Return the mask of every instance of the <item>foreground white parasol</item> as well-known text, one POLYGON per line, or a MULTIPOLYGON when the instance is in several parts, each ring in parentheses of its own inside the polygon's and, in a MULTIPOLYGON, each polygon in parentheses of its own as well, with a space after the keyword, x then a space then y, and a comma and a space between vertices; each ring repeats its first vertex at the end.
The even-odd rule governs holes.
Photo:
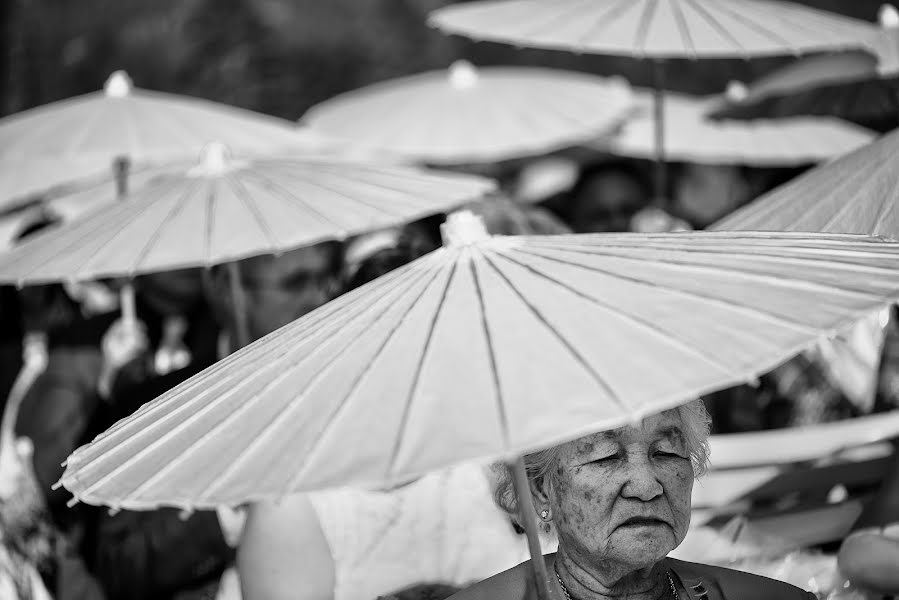
POLYGON ((822 165, 771 191, 714 224, 712 228, 719 231, 744 230, 811 231, 875 235, 899 241, 899 130, 895 130, 878 140, 832 162, 822 165))
POLYGON ((230 505, 328 487, 392 485, 462 461, 512 457, 593 431, 619 426, 713 390, 750 380, 832 331, 899 297, 899 246, 857 236, 740 233, 616 234, 490 238, 471 213, 460 213, 447 222, 444 248, 342 297, 226 358, 138 411, 71 456, 62 483, 84 502, 140 510, 165 505, 193 508, 230 505))
POLYGON ((311 108, 301 120, 314 131, 417 161, 435 164, 452 164, 490 162, 544 153, 598 136, 615 127, 628 115, 631 104, 630 87, 622 80, 601 78, 581 73, 543 68, 513 67, 489 67, 478 69, 466 61, 457 61, 447 70, 432 71, 383 82, 343 94, 311 108))

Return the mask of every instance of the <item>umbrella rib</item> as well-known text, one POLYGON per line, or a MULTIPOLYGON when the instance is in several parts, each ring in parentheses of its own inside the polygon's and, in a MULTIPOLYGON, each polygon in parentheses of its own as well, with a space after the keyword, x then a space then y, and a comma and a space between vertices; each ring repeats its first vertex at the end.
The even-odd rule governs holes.
MULTIPOLYGON (((872 234, 876 234, 882 227, 887 215, 894 206, 894 202, 882 202, 881 206, 871 231, 872 234)), ((889 233, 889 237, 892 239, 899 237, 899 232, 893 231, 889 233)))
POLYGON ((417 391, 423 369, 428 355, 436 325, 441 315, 451 285, 457 273, 458 260, 453 263, 446 283, 442 291, 440 299, 429 325, 425 343, 417 362, 414 372, 413 381, 405 400, 398 428, 398 433, 392 448, 388 464, 387 474, 389 479, 393 478, 400 449, 408 422, 412 401, 417 391))
POLYGON ((682 6, 678 0, 670 0, 671 2, 672 11, 675 17, 675 22, 681 35, 682 41, 685 47, 689 48, 693 58, 697 58, 696 46, 688 24, 684 15, 682 6))
MULTIPOLYGON (((198 504, 205 501, 251 454, 253 450, 265 441, 264 432, 272 429, 292 415, 292 410, 302 405, 308 391, 326 375, 336 367, 339 361, 358 341, 357 337, 346 336, 346 339, 324 367, 316 372, 296 394, 288 406, 277 413, 254 439, 196 496, 198 504)), ((262 390, 196 439, 172 461, 134 490, 128 494, 135 497, 176 466, 178 461, 185 458, 191 450, 212 437, 223 427, 232 422, 263 399, 265 391, 273 387, 288 377, 297 366, 310 356, 303 355, 298 359, 286 365, 280 365, 281 374, 262 388, 262 390)), ((393 307, 394 303, 386 303, 385 307, 376 314, 368 327, 374 327, 393 307)), ((421 280, 425 272, 411 280, 402 292, 412 288, 421 280)), ((357 313, 356 318, 361 317, 366 312, 365 308, 357 313)), ((398 325, 389 334, 387 342, 391 337, 398 325)), ((385 342, 378 351, 384 348, 385 342)))
POLYGON ((157 242, 166 226, 170 224, 182 211, 184 207, 185 199, 189 197, 193 190, 192 188, 180 194, 178 199, 173 204, 164 218, 155 228, 144 245, 139 252, 136 260, 130 270, 129 275, 132 275, 138 271, 142 263, 151 250, 153 245, 157 242))
POLYGON ((638 55, 645 56, 646 52, 645 48, 649 27, 657 11, 660 0, 644 0, 644 8, 640 16, 635 41, 635 47, 638 48, 638 55))
MULTIPOLYGON (((808 253, 804 256, 765 253, 757 251, 752 247, 748 252, 743 248, 732 247, 723 252, 708 247, 697 250, 687 247, 658 246, 647 242, 638 247, 628 245, 604 244, 599 252, 597 246, 585 246, 581 244, 563 244, 560 239, 549 245, 532 240, 529 247, 552 250, 558 249, 587 256, 608 256, 653 263, 659 263, 663 261, 655 258, 642 258, 629 253, 635 250, 640 251, 677 252, 687 254, 699 254, 707 257, 720 256, 760 259, 799 266, 808 266, 809 263, 818 264, 822 262, 819 258, 809 258, 808 253), (626 251, 625 255, 609 252, 616 249, 626 251)), ((892 267, 870 265, 833 258, 826 258, 825 262, 831 269, 851 270, 855 272, 862 271, 873 274, 889 274, 893 272, 892 267)), ((862 242, 868 248, 860 249, 846 249, 847 253, 851 252, 868 257, 872 254, 884 254, 890 261, 899 261, 899 257, 894 253, 877 252, 869 248, 878 245, 868 242, 862 242)), ((823 253, 827 256, 833 255, 833 248, 823 248, 819 246, 795 246, 794 250, 804 250, 818 255, 823 253)), ((680 264, 690 268, 721 268, 713 265, 702 265, 690 262, 668 261, 674 264, 680 264)), ((776 231, 760 233, 803 233, 817 235, 816 232, 788 232, 776 231)), ((716 233, 731 233, 760 232, 739 230, 734 232, 726 231, 716 233)), ((868 238, 867 234, 844 234, 868 238)), ((847 244, 858 245, 853 239, 848 242, 840 240, 847 244)), ((846 291, 852 291, 847 288, 837 288, 846 291)), ((807 280, 791 279, 796 282, 807 280)))
MULTIPOLYGON (((78 146, 94 132, 95 123, 104 118, 109 118, 108 112, 94 109, 91 115, 86 121, 81 121, 78 133, 70 138, 66 147, 63 151, 64 156, 80 153, 78 146)), ((109 168, 112 168, 115 156, 109 156, 109 168)))
MULTIPOLYGON (((626 11, 633 6, 633 0, 620 0, 616 3, 612 3, 612 6, 604 13, 595 17, 592 24, 589 27, 578 39, 578 43, 582 45, 586 42, 589 46, 589 39, 596 37, 596 35, 605 30, 621 16, 626 11)), ((572 15, 566 15, 566 19, 573 15, 577 17, 581 10, 579 5, 576 11, 573 11, 572 15)))
POLYGON ((592 266, 588 266, 558 258, 530 252, 523 248, 519 248, 520 252, 533 255, 544 259, 580 268, 590 272, 595 272, 626 281, 642 286, 660 290, 677 295, 683 296, 708 302, 730 310, 737 309, 759 316, 765 320, 773 321, 800 331, 807 334, 817 334, 818 330, 801 323, 788 319, 753 306, 735 302, 726 301, 687 290, 663 286, 644 280, 616 273, 592 266))
POLYGON ((227 177, 225 180, 231 183, 231 187, 235 190, 237 196, 241 202, 251 213, 258 224, 258 226, 268 240, 270 249, 280 249, 280 247, 274 233, 265 220, 257 205, 252 201, 251 196, 246 187, 237 177, 227 177))
MULTIPOLYGON (((406 195, 410 195, 406 189, 360 178, 358 172, 358 167, 355 171, 348 174, 339 172, 334 170, 330 170, 334 175, 342 179, 364 184, 371 187, 378 188, 388 191, 406 195)), ((352 198, 338 191, 319 182, 310 182, 311 184, 341 195, 351 200, 365 205, 380 211, 392 217, 401 217, 401 214, 389 211, 382 207, 371 203, 361 198, 352 198)), ((428 182, 433 176, 427 177, 423 176, 419 180, 428 182)), ((384 174, 384 172, 378 169, 368 169, 378 174, 384 174)), ((394 175, 393 173, 387 173, 388 177, 394 175)), ((408 174, 404 172, 404 176, 408 174)))
MULTIPOLYGON (((585 0, 579 3, 574 2, 566 8, 571 9, 558 12, 553 16, 544 20, 539 20, 520 32, 523 37, 531 38, 538 35, 544 31, 551 30, 558 24, 566 24, 570 22, 572 18, 581 14, 585 5, 593 4, 594 0, 585 0)), ((490 35, 486 36, 464 34, 475 39, 482 37, 485 39, 492 39, 490 35)), ((513 39, 508 39, 508 43, 515 43, 513 39)))
MULTIPOLYGON (((722 3, 718 3, 718 9, 742 24, 785 48, 794 49, 794 45, 781 36, 769 30, 740 12, 732 10, 722 3)), ((721 31, 725 29, 718 19, 699 5, 699 0, 686 0, 692 3, 697 12, 702 13, 711 24, 721 31)), ((745 54, 745 47, 737 41, 736 43, 745 54)), ((782 14, 778 14, 779 18, 782 18, 782 14)))
MULTIPOLYGON (((345 232, 343 226, 316 209, 313 204, 305 200, 285 187, 269 179, 263 178, 252 171, 247 171, 245 176, 249 178, 255 177, 262 186, 279 195, 288 201, 288 205, 292 207, 296 210, 301 210, 300 204, 316 216, 321 221, 341 232, 345 232)), ((305 212, 300 214, 305 217, 305 212)))
MULTIPOLYGON (((402 214, 390 211, 382 207, 367 201, 361 197, 352 197, 341 191, 320 181, 312 181, 310 180, 305 182, 309 185, 323 189, 343 197, 350 201, 367 206, 391 217, 402 217, 402 214)), ((389 190, 389 191, 407 194, 407 191, 401 189, 379 184, 356 177, 352 174, 344 174, 338 175, 342 179, 352 181, 373 187, 389 190)))
POLYGON ((510 429, 508 421, 508 412, 505 405, 505 398, 500 379, 495 350, 487 319, 484 297, 482 286, 473 259, 469 263, 469 267, 475 286, 479 309, 481 326, 488 351, 491 373, 493 381, 498 414, 502 432, 504 448, 508 448, 510 444, 510 429))
MULTIPOLYGON (((710 264, 700 264, 663 258, 645 258, 632 255, 614 253, 606 251, 602 254, 608 257, 628 261, 670 265, 689 270, 712 271, 751 280, 772 281, 794 288, 801 288, 800 283, 807 287, 820 289, 848 296, 860 296, 866 298, 877 299, 879 295, 797 277, 787 279, 771 274, 762 274, 745 271, 739 271, 727 269, 710 264)), ((596 255, 594 253, 584 252, 573 249, 554 247, 559 251, 580 254, 596 255)), ((779 259, 783 262, 798 262, 802 264, 810 261, 799 259, 790 259, 773 256, 767 258, 779 259)), ((748 256, 754 258, 765 256, 757 253, 753 253, 748 256)), ((736 252, 731 252, 730 256, 741 256, 736 252)), ((829 261, 835 263, 841 261, 829 261)), ((887 269, 876 269, 882 271, 887 269)))
MULTIPOLYGON (((89 485, 80 493, 83 497, 131 465, 181 431, 185 429, 198 419, 238 392, 242 388, 272 370, 278 369, 282 372, 274 379, 266 383, 254 397, 240 406, 245 407, 262 398, 264 392, 279 383, 290 374, 290 370, 316 354, 325 345, 317 345, 310 353, 302 355, 299 360, 293 362, 286 368, 276 359, 269 362, 250 377, 244 377, 235 385, 195 412, 189 414, 168 431, 154 438, 146 445, 142 447, 116 467, 89 485)), ((183 411, 193 407, 186 402, 153 424, 157 424, 163 420, 173 420, 183 411)), ((158 471, 147 481, 130 491, 126 496, 132 498, 160 475, 158 471)), ((231 413, 213 427, 213 431, 224 423, 228 422, 239 410, 231 413)), ((138 435, 134 434, 119 444, 118 448, 138 440, 138 435)), ((370 304, 368 304, 351 317, 354 320, 359 318, 370 304)), ((206 437, 201 435, 188 446, 189 450, 206 437)), ((177 459, 170 462, 162 471, 167 471, 177 459)), ((183 452, 179 455, 183 458, 187 453, 183 452)), ((146 432, 150 429, 146 428, 140 431, 146 432)), ((170 394, 170 399, 176 396, 170 394)), ((86 469, 86 464, 81 470, 86 469)))
MULTIPOLYGON (((339 414, 343 411, 359 388, 362 381, 371 371, 377 358, 394 336, 418 302, 428 290, 439 274, 439 270, 435 270, 406 310, 402 313, 394 326, 390 331, 376 351, 375 356, 355 378, 350 388, 332 412, 331 416, 314 438, 309 447, 308 456, 315 452, 315 448, 335 423, 339 414)), ((282 490, 281 495, 285 495, 291 492, 305 473, 305 468, 300 468, 294 476, 290 478, 282 490)), ((429 271, 423 270, 421 275, 415 280, 415 284, 429 271)))
MULTIPOLYGON (((701 17, 705 19, 707 23, 723 37, 727 39, 736 47, 745 54, 745 46, 712 14, 701 4, 700 0, 684 0, 686 3, 690 4, 696 13, 701 17)), ((750 28, 756 28, 751 23, 750 28)), ((783 40, 777 40, 779 43, 783 43, 783 40)))
POLYGON ((652 332, 667 340, 682 350, 699 358, 719 370, 739 379, 744 378, 714 356, 688 344, 675 335, 647 320, 619 309, 613 305, 585 293, 564 282, 545 273, 532 266, 513 258, 511 255, 501 252, 497 252, 498 255, 527 270, 537 276, 559 286, 580 297, 652 332))
POLYGON ((494 264, 492 260, 485 253, 484 258, 486 262, 514 293, 536 318, 568 351, 572 356, 591 376, 594 381, 617 406, 625 411, 632 412, 633 408, 622 398, 602 376, 564 335, 554 327, 544 315, 531 303, 527 300, 519 289, 511 282, 506 274, 494 264))
MULTIPOLYGON (((112 225, 105 220, 97 217, 97 212, 90 219, 94 222, 86 221, 76 225, 86 230, 52 254, 40 261, 36 266, 32 266, 29 273, 31 273, 52 261, 58 256, 63 254, 72 249, 76 248, 86 240, 93 238, 103 231, 110 229, 112 225)), ((118 218, 121 213, 127 212, 133 207, 124 203, 114 208, 114 216, 118 218)), ((139 210, 136 216, 138 218, 146 212, 153 204, 148 203, 139 210)), ((22 250, 28 249, 31 245, 41 243, 41 237, 29 241, 27 246, 23 245, 22 250)), ((81 264, 89 261, 104 248, 104 243, 81 264)), ((107 243, 121 234, 122 229, 119 229, 107 243)), ((18 278, 21 282, 29 279, 30 275, 18 278)), ((49 231, 45 235, 54 236, 59 232, 49 231)), ((23 256, 27 258, 31 254, 26 251, 23 256)), ((134 202, 130 198, 123 202, 134 202)), ((79 272, 83 269, 79 267, 79 272)))

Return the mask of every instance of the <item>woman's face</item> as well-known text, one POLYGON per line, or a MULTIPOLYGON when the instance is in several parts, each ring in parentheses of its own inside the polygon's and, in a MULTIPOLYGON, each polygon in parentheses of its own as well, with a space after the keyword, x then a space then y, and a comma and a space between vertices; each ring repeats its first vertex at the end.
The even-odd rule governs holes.
POLYGON ((690 518, 691 496, 694 475, 679 416, 674 410, 645 418, 640 425, 595 434, 567 443, 561 447, 548 497, 561 549, 580 564, 598 566, 608 561, 636 569, 652 565, 678 546, 686 535, 690 518))

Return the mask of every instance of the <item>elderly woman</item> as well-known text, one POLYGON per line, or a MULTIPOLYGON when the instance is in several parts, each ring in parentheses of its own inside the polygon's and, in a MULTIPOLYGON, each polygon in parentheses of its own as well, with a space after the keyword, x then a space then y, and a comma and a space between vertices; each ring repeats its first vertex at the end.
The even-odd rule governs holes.
MULTIPOLYGON (((551 598, 559 600, 586 600, 618 598, 632 600, 757 600, 811 599, 815 597, 791 585, 738 571, 670 559, 666 556, 684 540, 690 520, 693 479, 704 471, 708 458, 709 418, 700 400, 647 418, 636 424, 588 436, 524 457, 535 511, 544 528, 554 528, 559 542, 558 553, 544 556, 551 581, 551 598)), ((481 582, 451 597, 457 600, 520 600, 536 598, 530 561, 481 582)), ((495 491, 498 502, 513 515, 518 508, 508 475, 495 491)))

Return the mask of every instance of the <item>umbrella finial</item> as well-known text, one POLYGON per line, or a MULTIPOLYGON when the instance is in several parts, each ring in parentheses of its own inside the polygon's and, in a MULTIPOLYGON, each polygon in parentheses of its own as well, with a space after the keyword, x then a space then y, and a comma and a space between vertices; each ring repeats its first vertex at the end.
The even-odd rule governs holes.
POLYGON ((459 60, 452 63, 449 69, 449 79, 451 86, 455 89, 468 89, 476 85, 478 78, 478 73, 476 68, 473 64, 466 60, 459 60))
POLYGON ((230 152, 228 148, 224 143, 216 141, 205 145, 200 154, 199 163, 188 172, 193 176, 211 176, 223 174, 234 167, 233 163, 230 159, 230 152))
POLYGON ((449 247, 466 246, 491 238, 482 218, 467 210, 462 210, 450 214, 440 228, 444 246, 449 247))
POLYGON ((748 90, 745 84, 739 81, 730 81, 727 86, 725 91, 725 95, 728 101, 738 103, 744 101, 748 96, 748 90))
POLYGON ((881 27, 885 29, 894 29, 899 28, 899 11, 897 11, 896 7, 890 4, 882 4, 878 12, 878 21, 881 27))
POLYGON ((109 76, 104 85, 104 91, 107 97, 113 97, 118 98, 125 97, 129 95, 133 87, 132 80, 124 70, 117 70, 109 76))

